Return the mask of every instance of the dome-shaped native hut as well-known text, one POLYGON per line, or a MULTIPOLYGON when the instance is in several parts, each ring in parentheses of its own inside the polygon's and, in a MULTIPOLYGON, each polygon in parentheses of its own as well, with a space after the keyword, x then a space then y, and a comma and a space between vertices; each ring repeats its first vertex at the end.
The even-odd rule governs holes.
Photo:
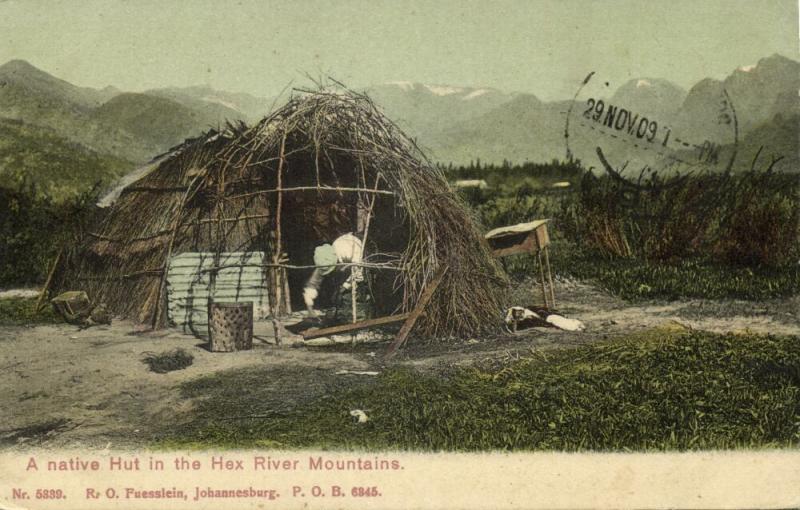
POLYGON ((188 141, 151 163, 139 178, 120 190, 99 221, 62 257, 50 290, 85 290, 94 303, 104 303, 111 313, 158 327, 182 322, 179 314, 204 313, 208 300, 259 300, 262 295, 268 313, 284 314, 293 303, 302 303, 302 286, 313 266, 314 247, 351 231, 365 242, 364 268, 382 314, 411 310, 437 269, 448 268, 417 326, 428 335, 463 335, 494 328, 499 322, 506 280, 469 211, 451 191, 444 176, 401 131, 380 112, 368 97, 354 92, 323 91, 299 91, 287 104, 251 127, 236 124, 188 141))

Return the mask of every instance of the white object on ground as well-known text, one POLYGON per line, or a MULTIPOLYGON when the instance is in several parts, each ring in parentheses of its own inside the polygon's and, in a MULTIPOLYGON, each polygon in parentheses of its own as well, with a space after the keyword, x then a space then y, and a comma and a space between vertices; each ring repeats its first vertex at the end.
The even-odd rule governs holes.
POLYGON ((513 306, 507 310, 507 313, 505 318, 505 322, 510 325, 514 320, 514 312, 520 313, 522 314, 517 316, 517 320, 520 321, 526 319, 542 319, 542 317, 537 314, 530 309, 518 306, 513 306))
POLYGON ((556 314, 548 315, 545 320, 549 323, 560 329, 570 331, 582 331, 585 329, 585 325, 579 320, 566 318, 562 316, 556 314))
POLYGON ((10 289, 8 290, 0 290, 0 299, 27 298, 31 298, 40 296, 41 291, 36 289, 10 289))
POLYGON ((356 410, 352 410, 350 411, 350 415, 357 419, 357 423, 366 423, 369 419, 365 412, 363 410, 357 409, 356 410))
POLYGON ((528 308, 517 306, 513 306, 506 311, 505 322, 510 327, 515 321, 520 323, 526 320, 533 320, 544 321, 557 328, 569 331, 583 331, 586 327, 581 321, 567 318, 561 315, 544 311, 540 314, 528 308))
POLYGON ((344 370, 340 370, 335 373, 335 375, 364 375, 375 376, 379 375, 379 372, 375 371, 358 371, 344 370))

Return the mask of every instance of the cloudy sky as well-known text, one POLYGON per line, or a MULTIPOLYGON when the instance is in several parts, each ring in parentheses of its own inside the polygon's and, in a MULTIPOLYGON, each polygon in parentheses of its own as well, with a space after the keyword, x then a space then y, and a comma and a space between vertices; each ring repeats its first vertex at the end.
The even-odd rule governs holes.
POLYGON ((503 90, 532 92, 544 99, 567 98, 588 71, 597 70, 622 81, 633 77, 664 77, 686 87, 707 76, 722 78, 736 68, 752 64, 775 52, 798 60, 798 0, 709 0, 631 1, 627 0, 423 1, 371 1, 141 0, 0 0, 0 63, 15 58, 24 59, 49 72, 77 84, 98 87, 110 85, 133 91, 156 87, 206 84, 222 89, 271 97, 289 84, 308 85, 308 76, 330 75, 354 88, 392 81, 414 81, 436 84, 495 87, 503 90))

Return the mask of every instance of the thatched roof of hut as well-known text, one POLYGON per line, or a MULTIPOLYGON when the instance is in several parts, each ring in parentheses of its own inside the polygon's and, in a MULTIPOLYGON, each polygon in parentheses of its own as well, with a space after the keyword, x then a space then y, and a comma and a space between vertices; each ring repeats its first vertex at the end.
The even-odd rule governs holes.
POLYGON ((367 253, 378 272, 391 272, 392 288, 401 294, 397 308, 409 311, 439 267, 449 267, 419 326, 430 335, 463 335, 494 328, 503 307, 502 296, 506 281, 470 212, 449 188, 445 176, 366 96, 347 91, 301 91, 280 108, 252 127, 233 125, 186 142, 153 164, 140 178, 120 191, 100 222, 74 248, 59 269, 56 288, 86 290, 94 302, 104 302, 113 313, 158 326, 166 325, 164 278, 170 256, 187 251, 225 252, 262 251, 278 266, 282 253, 288 252, 291 264, 307 250, 306 244, 330 242, 335 235, 356 230, 354 211, 368 209, 372 216, 367 253))

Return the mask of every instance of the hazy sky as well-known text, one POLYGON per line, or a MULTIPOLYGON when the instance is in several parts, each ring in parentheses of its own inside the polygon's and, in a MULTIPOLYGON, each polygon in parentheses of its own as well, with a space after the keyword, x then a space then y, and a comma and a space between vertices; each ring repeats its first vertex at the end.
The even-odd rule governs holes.
POLYGON ((441 84, 496 87, 502 90, 532 92, 544 99, 569 97, 589 70, 599 70, 620 80, 637 77, 664 77, 686 87, 707 76, 722 78, 736 68, 777 52, 798 59, 798 0, 542 1, 249 1, 202 0, 118 1, 0 0, 0 63, 13 58, 25 59, 49 72, 77 84, 98 87, 111 84, 126 90, 203 84, 270 97, 289 84, 309 85, 305 75, 331 75, 354 88, 396 80, 441 84))

